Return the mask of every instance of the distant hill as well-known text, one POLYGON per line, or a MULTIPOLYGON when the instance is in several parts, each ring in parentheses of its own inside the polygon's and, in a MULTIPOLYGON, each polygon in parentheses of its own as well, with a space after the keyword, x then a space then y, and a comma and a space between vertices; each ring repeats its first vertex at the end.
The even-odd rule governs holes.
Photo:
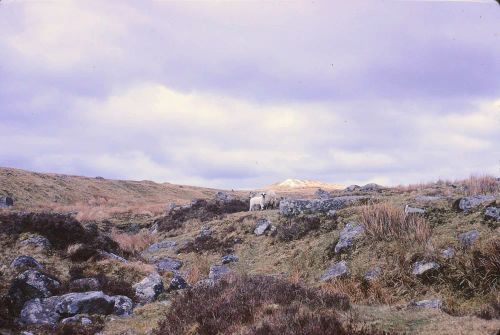
POLYGON ((310 188, 320 188, 330 190, 343 189, 343 186, 338 184, 324 182, 311 180, 293 179, 287 179, 283 181, 266 186, 266 188, 271 188, 281 190, 305 189, 310 188))

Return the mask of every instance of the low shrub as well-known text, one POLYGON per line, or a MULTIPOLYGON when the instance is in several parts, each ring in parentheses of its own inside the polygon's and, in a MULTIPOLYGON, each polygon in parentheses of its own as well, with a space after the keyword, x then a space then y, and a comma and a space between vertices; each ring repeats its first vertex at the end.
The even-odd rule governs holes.
POLYGON ((290 219, 288 219, 280 225, 277 226, 277 239, 286 242, 297 240, 305 236, 308 232, 312 231, 317 230, 321 227, 321 221, 319 217, 315 216, 301 216, 290 219))
POLYGON ((175 297, 165 317, 154 331, 155 335, 168 334, 189 334, 194 333, 203 335, 216 334, 231 334, 235 333, 250 334, 348 334, 336 317, 335 310, 347 310, 349 306, 349 299, 344 295, 326 293, 318 289, 307 288, 274 277, 258 276, 236 276, 221 280, 210 287, 197 287, 175 297))
POLYGON ((488 175, 483 175, 479 176, 471 176, 467 179, 456 182, 463 186, 467 195, 471 196, 472 195, 491 194, 495 194, 500 192, 500 183, 494 176, 488 175))
POLYGON ((178 249, 178 253, 188 253, 193 252, 201 254, 206 251, 224 253, 232 253, 234 245, 242 241, 238 239, 230 239, 220 240, 210 235, 205 236, 198 236, 193 240, 188 242, 182 247, 178 249))

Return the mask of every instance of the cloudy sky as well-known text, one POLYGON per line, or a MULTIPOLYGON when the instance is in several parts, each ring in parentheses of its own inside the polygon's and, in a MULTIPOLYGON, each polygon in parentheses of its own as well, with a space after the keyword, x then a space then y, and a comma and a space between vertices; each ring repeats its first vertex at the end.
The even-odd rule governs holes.
POLYGON ((500 174, 500 6, 494 1, 182 1, 17 1, 1 0, 0 11, 0 165, 39 171, 201 185, 231 188, 253 188, 288 178, 313 179, 344 184, 372 182, 393 185, 488 173, 500 174))

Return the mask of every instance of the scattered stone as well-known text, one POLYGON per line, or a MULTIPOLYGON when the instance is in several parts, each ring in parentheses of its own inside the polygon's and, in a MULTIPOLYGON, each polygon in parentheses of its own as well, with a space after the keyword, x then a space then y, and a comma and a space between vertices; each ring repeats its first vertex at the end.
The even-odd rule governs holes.
POLYGON ((423 195, 415 197, 415 200, 418 202, 432 202, 440 200, 444 197, 440 196, 426 196, 423 195))
POLYGON ((439 299, 431 299, 427 300, 423 300, 411 303, 410 306, 423 308, 427 308, 440 309, 442 305, 442 301, 439 299))
POLYGON ((458 209, 462 211, 467 212, 485 203, 494 201, 495 200, 495 196, 489 195, 474 195, 476 196, 471 196, 462 198, 458 200, 458 205, 455 205, 459 208, 458 209))
POLYGON ((413 272, 412 270, 413 275, 421 275, 429 271, 439 269, 440 265, 435 262, 431 262, 419 261, 415 263, 414 262, 413 268, 413 272))
POLYGON ((51 278, 36 270, 31 269, 25 271, 14 279, 8 293, 9 298, 13 301, 14 305, 17 309, 21 309, 24 303, 29 300, 36 298, 46 298, 51 296, 53 291, 60 286, 59 282, 51 278))
POLYGON ((360 191, 370 192, 379 191, 384 189, 384 187, 375 183, 370 183, 365 185, 361 187, 360 186, 360 191))
POLYGON ((332 210, 338 210, 348 206, 356 204, 356 203, 369 198, 365 196, 341 196, 325 199, 315 199, 311 200, 301 199, 286 199, 281 201, 279 209, 281 214, 288 217, 303 214, 310 214, 327 213, 332 210))
POLYGON ((231 270, 227 267, 223 265, 212 265, 210 268, 209 275, 209 279, 216 281, 220 279, 231 272, 231 270))
POLYGON ((404 210, 405 214, 424 214, 426 212, 425 209, 423 209, 415 207, 411 207, 408 205, 406 205, 404 210))
POLYGON ((327 199, 332 197, 331 193, 324 190, 320 188, 315 192, 315 197, 322 199, 327 199))
POLYGON ((128 263, 128 261, 124 258, 113 253, 107 252, 103 250, 100 250, 98 253, 101 257, 114 260, 125 263, 128 263))
POLYGON ((25 268, 42 269, 43 267, 40 263, 30 256, 23 255, 15 258, 12 262, 10 266, 12 268, 18 268, 16 269, 25 268))
POLYGON ((176 241, 168 240, 163 240, 165 241, 158 242, 151 245, 146 249, 146 252, 153 253, 157 252, 163 249, 167 249, 170 250, 174 249, 177 245, 177 243, 176 241))
POLYGON ((361 189, 362 188, 358 185, 351 185, 347 187, 343 190, 346 192, 353 192, 361 189))
POLYGON ((235 198, 229 194, 225 192, 220 191, 215 194, 215 199, 216 201, 225 202, 229 202, 233 200, 235 198))
POLYGON ((236 262, 240 259, 235 255, 231 254, 230 255, 226 255, 222 257, 221 262, 222 260, 222 264, 227 264, 232 262, 236 262))
POLYGON ((129 316, 132 314, 133 308, 133 302, 129 297, 120 295, 116 295, 118 296, 111 296, 111 299, 114 301, 113 314, 119 316, 126 317, 124 316, 129 316))
POLYGON ((13 206, 14 203, 13 198, 12 198, 8 196, 1 196, 0 199, 0 208, 7 208, 13 206))
POLYGON ((36 234, 31 234, 26 238, 21 241, 20 242, 21 245, 26 246, 30 246, 43 249, 46 250, 51 248, 52 246, 50 242, 46 237, 36 234))
POLYGON ((149 229, 150 234, 153 234, 154 235, 158 233, 158 223, 153 223, 153 224, 149 229))
POLYGON ((376 267, 370 270, 364 275, 364 279, 367 281, 372 281, 378 278, 378 277, 381 273, 381 269, 380 267, 376 267))
POLYGON ((259 236, 263 234, 268 229, 271 224, 271 221, 266 218, 262 218, 257 220, 256 227, 254 231, 255 235, 259 236))
POLYGON ((137 297, 141 303, 148 303, 153 301, 164 291, 164 287, 161 276, 155 272, 144 278, 141 282, 137 283, 133 286, 137 297))
POLYGON ((182 261, 176 259, 170 258, 164 258, 157 260, 155 263, 157 269, 160 273, 167 272, 173 272, 180 269, 182 267, 183 263, 182 261))
POLYGON ((455 251, 453 247, 449 247, 443 250, 442 251, 442 257, 448 259, 453 258, 455 254, 455 251))
POLYGON ((171 281, 169 286, 169 290, 176 290, 185 289, 189 287, 189 286, 185 280, 184 278, 179 275, 174 275, 171 281))
POLYGON ((80 314, 70 317, 68 317, 62 320, 61 321, 62 324, 72 323, 73 324, 80 324, 85 326, 88 325, 92 324, 91 318, 90 320, 87 315, 84 315, 80 314))
POLYGON ((494 219, 492 220, 500 221, 500 207, 496 207, 492 206, 491 207, 487 207, 485 210, 485 217, 488 219, 494 219))
POLYGON ((70 318, 82 314, 97 314, 108 315, 114 313, 121 316, 130 315, 132 308, 132 302, 130 298, 123 296, 110 296, 106 295, 101 291, 92 291, 81 293, 70 293, 60 296, 54 296, 44 299, 38 298, 30 300, 24 305, 21 312, 20 319, 23 324, 55 324, 64 317, 67 323, 80 319, 80 317, 70 318))
POLYGON ((473 230, 460 234, 458 237, 459 242, 460 240, 461 245, 463 248, 467 248, 471 247, 479 236, 479 232, 476 230, 473 230))
POLYGON ((203 226, 200 232, 199 236, 202 237, 207 237, 211 235, 212 233, 212 232, 209 227, 205 226, 203 226))
POLYGON ((336 216, 337 211, 335 210, 329 210, 327 213, 327 217, 331 218, 335 218, 336 216))
POLYGON ((100 290, 101 286, 99 282, 96 278, 80 278, 82 279, 77 279, 70 282, 69 287, 71 291, 85 292, 86 291, 96 291, 100 290))
POLYGON ((278 231, 276 226, 272 225, 269 230, 269 235, 273 237, 276 236, 278 231))
POLYGON ((197 288, 209 288, 214 286, 215 284, 215 280, 211 279, 203 279, 195 283, 194 287, 197 288))
POLYGON ((332 278, 334 278, 342 276, 347 274, 348 270, 347 263, 344 261, 340 261, 332 266, 324 272, 320 278, 321 281, 326 281, 332 278))
POLYGON ((338 253, 343 250, 353 245, 355 237, 356 237, 362 233, 363 233, 364 229, 362 225, 349 222, 351 223, 347 223, 343 230, 340 233, 340 237, 338 242, 335 247, 335 253, 338 253))

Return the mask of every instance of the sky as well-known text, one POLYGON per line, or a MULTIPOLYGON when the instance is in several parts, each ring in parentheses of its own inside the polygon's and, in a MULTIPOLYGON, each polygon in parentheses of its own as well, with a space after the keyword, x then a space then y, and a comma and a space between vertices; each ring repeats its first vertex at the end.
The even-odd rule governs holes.
POLYGON ((250 1, 17 1, 1 0, 0 13, 0 166, 40 171, 120 179, 148 180, 224 188, 255 188, 289 178, 310 179, 347 185, 374 182, 386 185, 408 184, 435 180, 464 178, 472 174, 500 174, 500 5, 495 1, 250 1))

